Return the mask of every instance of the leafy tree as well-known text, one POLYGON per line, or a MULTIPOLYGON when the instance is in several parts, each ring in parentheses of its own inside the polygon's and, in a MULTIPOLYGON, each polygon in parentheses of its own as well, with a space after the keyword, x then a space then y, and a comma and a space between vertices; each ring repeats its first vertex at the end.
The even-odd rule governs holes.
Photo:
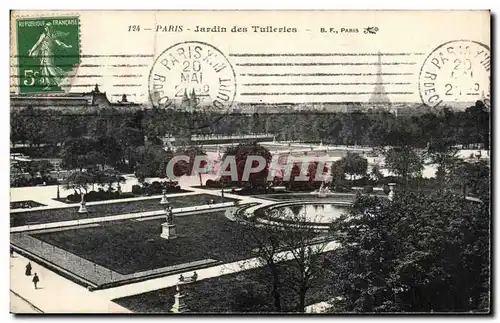
MULTIPOLYGON (((316 175, 318 168, 321 164, 317 161, 313 160, 313 161, 309 162, 307 172, 308 179, 308 183, 310 188, 314 188, 318 186, 320 184, 319 183, 323 182, 323 179, 316 179, 316 175)), ((320 174, 323 175, 328 173, 328 168, 324 163, 323 165, 323 169, 322 169, 320 174)))
POLYGON ((10 140, 13 147, 16 143, 26 144, 27 140, 26 124, 29 117, 23 114, 24 110, 19 111, 15 110, 12 110, 10 116, 10 140))
POLYGON ((436 178, 439 184, 443 185, 446 177, 453 167, 459 160, 457 155, 458 149, 449 143, 442 140, 437 140, 429 143, 425 152, 425 156, 427 157, 427 164, 437 164, 436 178))
POLYGON ((120 185, 120 183, 125 183, 126 181, 125 177, 121 175, 118 171, 111 169, 108 169, 100 171, 96 174, 98 178, 97 182, 101 185, 108 185, 108 191, 112 192, 113 188, 114 183, 115 184, 120 185))
POLYGON ((423 161, 421 157, 412 147, 408 146, 401 147, 390 148, 386 153, 385 157, 385 161, 387 168, 398 176, 402 177, 404 186, 407 186, 409 179, 420 176, 423 169, 423 161))
MULTIPOLYGON (((198 167, 202 168, 206 167, 208 163, 202 159, 200 165, 195 165, 196 157, 199 156, 198 158, 207 158, 206 152, 204 151, 202 147, 196 146, 191 146, 189 147, 185 147, 177 149, 176 155, 181 155, 189 157, 189 161, 178 161, 175 166, 174 171, 176 174, 176 176, 180 176, 185 175, 189 176, 194 175, 193 170, 194 167, 198 167)), ((202 176, 202 172, 197 173, 199 176, 200 186, 203 186, 202 176)))
POLYGON ((10 165, 10 182, 12 187, 18 186, 19 184, 20 183, 24 181, 24 172, 22 166, 23 165, 18 162, 11 162, 10 165))
MULTIPOLYGON (((238 184, 243 186, 264 187, 266 186, 269 169, 269 165, 271 161, 272 156, 268 149, 256 143, 243 143, 236 146, 228 147, 224 153, 223 160, 224 160, 229 156, 234 156, 236 161, 238 184), (264 158, 266 165, 263 170, 255 173, 251 173, 249 176, 248 182, 243 182, 242 180, 248 156, 260 156, 264 158)), ((257 162, 253 161, 253 167, 256 167, 257 162)), ((227 183, 230 180, 226 180, 227 183)))
POLYGON ((291 169, 289 184, 288 189, 293 190, 295 185, 295 179, 301 175, 301 169, 302 165, 298 162, 294 162, 291 169))
POLYGON ((334 191, 340 191, 344 190, 345 184, 346 186, 345 171, 345 163, 343 159, 341 159, 332 163, 331 170, 332 179, 331 186, 334 191))
POLYGON ((284 233, 281 239, 283 249, 288 250, 292 256, 292 260, 285 264, 287 285, 297 294, 297 299, 296 312, 305 312, 307 291, 324 275, 324 252, 327 245, 328 237, 329 233, 325 233, 318 241, 318 234, 317 230, 312 223, 315 220, 307 218, 304 210, 297 212, 290 212, 283 217, 281 213, 272 215, 281 217, 292 224, 283 228, 284 233))
POLYGON ((81 171, 90 164, 87 154, 93 150, 93 141, 89 139, 85 138, 69 138, 64 144, 60 154, 61 156, 61 164, 62 168, 67 169, 78 169, 81 171))
POLYGON ((103 167, 104 169, 104 164, 113 167, 117 165, 122 158, 123 153, 122 148, 118 142, 114 137, 108 136, 99 136, 94 146, 98 149, 99 153, 102 154, 103 160, 103 167))
POLYGON ((266 225, 256 228, 252 224, 248 224, 244 214, 236 214, 237 220, 245 226, 246 230, 242 230, 242 238, 239 244, 232 244, 231 247, 239 252, 246 252, 253 249, 257 259, 264 267, 267 271, 271 281, 272 288, 271 292, 273 299, 274 308, 276 312, 282 312, 282 301, 281 292, 283 281, 279 267, 279 263, 286 259, 280 252, 282 248, 281 239, 282 231, 276 226, 266 225))
POLYGON ((138 147, 144 145, 144 137, 143 133, 139 129, 132 127, 121 127, 118 131, 116 138, 119 144, 123 148, 124 152, 123 158, 124 156, 131 167, 135 167, 135 160, 133 152, 138 147))
POLYGON ((380 166, 378 165, 373 165, 371 171, 370 170, 370 175, 374 181, 375 180, 376 182, 380 182, 384 177, 382 173, 381 174, 380 166))
POLYGON ((32 177, 36 177, 37 174, 40 174, 41 177, 44 178, 54 169, 53 164, 46 160, 35 160, 29 163, 29 167, 30 171, 29 172, 32 177))
POLYGON ((333 227, 336 239, 340 244, 340 248, 335 252, 329 262, 329 268, 333 274, 332 287, 341 299, 335 306, 339 311, 370 312, 452 312, 485 311, 489 310, 489 242, 490 238, 489 231, 490 216, 488 200, 481 203, 468 201, 448 192, 439 192, 428 194, 403 191, 397 194, 393 203, 383 198, 362 196, 355 203, 349 214, 336 221, 333 227))
POLYGON ((344 165, 343 169, 345 174, 349 175, 352 179, 354 175, 365 176, 368 168, 368 163, 367 159, 363 157, 358 154, 348 152, 346 156, 342 158, 344 165))
POLYGON ((239 252, 252 250, 258 260, 270 274, 263 279, 270 277, 272 284, 272 290, 273 302, 276 312, 291 311, 304 312, 307 294, 311 287, 315 285, 324 274, 324 252, 329 240, 330 232, 319 233, 313 224, 317 219, 309 219, 303 209, 299 208, 294 210, 278 209, 270 211, 266 214, 266 218, 279 218, 283 220, 279 226, 269 222, 261 223, 249 223, 244 214, 239 213, 235 214, 237 220, 247 228, 242 233, 242 238, 239 244, 232 244, 231 248, 236 248, 239 252), (290 300, 291 304, 284 304, 283 293, 285 289, 293 290, 295 298, 290 300))
MULTIPOLYGON (((300 181, 299 177, 301 177, 302 165, 304 164, 301 162, 294 162, 291 169, 289 184, 289 189, 299 188, 300 189, 311 189, 318 188, 323 180, 321 177, 316 179, 317 170, 320 165, 319 161, 315 160, 312 160, 307 163, 307 167, 305 170, 307 181, 300 181)), ((322 175, 328 173, 328 167, 323 163, 323 168, 319 174, 322 175)))
POLYGON ((73 171, 66 177, 65 182, 64 188, 68 190, 73 189, 76 194, 80 195, 84 192, 87 193, 90 186, 95 184, 96 179, 94 175, 90 173, 81 171, 73 171))
POLYGON ((81 156, 84 161, 87 168, 91 168, 100 166, 102 170, 103 168, 104 170, 106 163, 106 157, 104 153, 102 151, 98 150, 92 150, 81 156))
POLYGON ((474 106, 467 108, 464 113, 464 127, 466 131, 467 140, 472 144, 476 145, 480 143, 484 145, 485 149, 489 147, 490 128, 490 118, 489 114, 485 105, 482 101, 477 101, 474 106))
POLYGON ((136 152, 137 164, 135 170, 135 175, 140 182, 144 182, 147 177, 159 177, 164 176, 165 172, 165 162, 167 154, 162 145, 156 145, 146 144, 145 146, 137 147, 136 152))
POLYGON ((452 187, 456 186, 461 187, 463 194, 466 198, 468 190, 472 193, 483 196, 489 194, 491 182, 490 177, 490 166, 485 160, 481 160, 476 162, 471 162, 461 161, 454 164, 447 178, 447 183, 452 187))
POLYGON ((267 311, 267 299, 263 296, 261 291, 256 288, 252 285, 247 289, 244 289, 236 293, 232 299, 230 306, 232 312, 240 313, 243 312, 255 312, 255 313, 267 311))

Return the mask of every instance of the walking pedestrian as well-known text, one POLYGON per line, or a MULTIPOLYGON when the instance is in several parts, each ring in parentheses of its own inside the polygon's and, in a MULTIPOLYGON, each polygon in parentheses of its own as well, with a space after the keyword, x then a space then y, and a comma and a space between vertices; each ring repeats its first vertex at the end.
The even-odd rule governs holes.
POLYGON ((14 250, 12 246, 10 246, 10 257, 13 257, 14 255, 14 250))
POLYGON ((27 266, 26 264, 26 268, 25 275, 27 276, 31 276, 31 273, 32 267, 30 262, 28 262, 27 266))
POLYGON ((37 273, 35 273, 33 278, 32 281, 34 284, 35 289, 37 289, 37 285, 39 281, 39 277, 38 277, 37 273))

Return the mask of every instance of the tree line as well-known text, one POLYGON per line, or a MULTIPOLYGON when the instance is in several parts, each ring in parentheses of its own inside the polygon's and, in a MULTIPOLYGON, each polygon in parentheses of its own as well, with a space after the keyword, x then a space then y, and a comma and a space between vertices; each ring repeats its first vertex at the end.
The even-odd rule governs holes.
POLYGON ((41 110, 29 108, 11 111, 11 143, 34 146, 47 145, 58 146, 69 138, 87 137, 96 138, 100 136, 113 137, 119 142, 125 153, 129 147, 141 145, 145 136, 151 143, 161 144, 160 138, 171 134, 188 145, 191 135, 216 134, 227 135, 261 133, 274 133, 277 140, 315 142, 344 145, 391 146, 410 145, 414 147, 423 148, 437 140, 444 141, 448 145, 460 145, 476 147, 480 144, 489 148, 490 116, 484 102, 479 102, 463 111, 455 111, 446 108, 442 110, 413 115, 397 116, 387 111, 357 112, 347 113, 303 112, 277 114, 227 114, 222 119, 220 114, 208 113, 203 118, 209 126, 203 129, 189 130, 197 128, 192 113, 170 110, 151 109, 128 112, 115 109, 106 109, 93 113, 68 114, 55 110, 41 110))

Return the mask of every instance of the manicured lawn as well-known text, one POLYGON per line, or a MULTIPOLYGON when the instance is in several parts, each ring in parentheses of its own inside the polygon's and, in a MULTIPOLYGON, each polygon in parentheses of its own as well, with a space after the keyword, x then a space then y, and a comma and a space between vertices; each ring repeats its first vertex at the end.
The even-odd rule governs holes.
POLYGON ((127 274, 206 259, 213 259, 228 262, 243 259, 250 255, 250 250, 246 252, 236 251, 233 246, 241 236, 242 226, 227 219, 223 211, 217 212, 176 217, 176 223, 177 239, 167 240, 160 237, 162 219, 142 221, 121 221, 103 222, 99 227, 95 227, 36 234, 32 236, 122 274, 127 274))
MULTIPOLYGON (((182 285, 182 289, 186 292, 186 304, 192 312, 224 313, 233 312, 274 312, 271 281, 266 268, 258 268, 239 273, 226 275, 200 281, 187 285, 182 285)), ((168 313, 174 302, 175 286, 145 293, 113 300, 116 303, 134 312, 141 313, 168 313)), ((328 279, 326 275, 311 288, 306 296, 306 306, 333 298, 328 285, 328 279)), ((289 311, 296 305, 297 299, 293 291, 289 288, 282 288, 280 292, 282 299, 282 306, 289 311)))
MULTIPOLYGON (((162 209, 159 203, 161 196, 156 199, 105 204, 88 206, 89 214, 81 214, 77 213, 79 206, 58 209, 13 213, 10 214, 10 227, 30 224, 47 223, 62 221, 75 220, 81 218, 89 218, 102 217, 130 213, 158 210, 162 209)), ((170 197, 169 200, 173 208, 177 208, 201 205, 205 205, 212 199, 217 203, 221 203, 223 198, 207 194, 201 194, 197 195, 193 195, 174 197, 170 197)), ((234 199, 224 197, 224 202, 234 201, 234 199)))
POLYGON ((40 203, 30 200, 24 200, 26 201, 22 201, 10 202, 10 209, 31 208, 36 207, 45 206, 45 204, 40 203))

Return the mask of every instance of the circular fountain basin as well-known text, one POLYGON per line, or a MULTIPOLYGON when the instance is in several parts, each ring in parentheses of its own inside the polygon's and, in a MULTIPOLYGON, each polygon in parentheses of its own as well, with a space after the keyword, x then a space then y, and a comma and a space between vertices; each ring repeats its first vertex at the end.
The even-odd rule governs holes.
POLYGON ((300 202, 288 202, 276 204, 259 208, 254 211, 254 215, 257 221, 262 222, 280 223, 295 222, 299 221, 303 224, 312 225, 327 229, 332 222, 348 212, 349 202, 324 202, 302 201, 300 202))

